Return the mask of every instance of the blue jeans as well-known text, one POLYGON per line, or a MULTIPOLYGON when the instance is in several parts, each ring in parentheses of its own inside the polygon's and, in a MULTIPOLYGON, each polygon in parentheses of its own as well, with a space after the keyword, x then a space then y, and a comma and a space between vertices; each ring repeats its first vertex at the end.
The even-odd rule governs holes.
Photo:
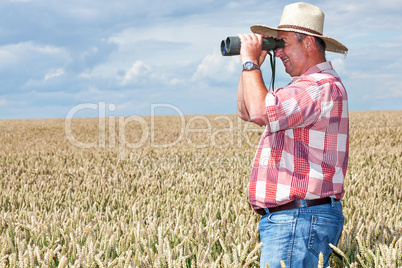
MULTIPOLYGON (((259 225, 260 241, 264 243, 261 248, 261 252, 260 267, 265 267, 265 263, 268 263, 270 268, 281 267, 280 261, 283 260, 287 268, 314 267, 318 267, 319 255, 321 251, 324 256, 324 267, 328 267, 328 262, 332 249, 327 245, 330 243, 336 246, 340 237, 344 221, 341 202, 335 202, 332 198, 332 203, 321 205, 281 211, 273 213, 269 213, 269 209, 265 209, 267 214, 261 217, 259 225)), ((305 200, 301 201, 305 206, 305 200)))

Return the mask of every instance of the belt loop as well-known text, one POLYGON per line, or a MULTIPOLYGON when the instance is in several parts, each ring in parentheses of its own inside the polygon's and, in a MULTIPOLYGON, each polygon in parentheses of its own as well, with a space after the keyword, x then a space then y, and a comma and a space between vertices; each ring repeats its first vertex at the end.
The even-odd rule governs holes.
POLYGON ((302 199, 299 199, 303 208, 306 208, 307 207, 307 203, 306 200, 302 199))
POLYGON ((334 207, 335 205, 335 199, 331 197, 331 206, 334 207))
POLYGON ((264 208, 265 211, 268 215, 270 213, 269 208, 264 208))

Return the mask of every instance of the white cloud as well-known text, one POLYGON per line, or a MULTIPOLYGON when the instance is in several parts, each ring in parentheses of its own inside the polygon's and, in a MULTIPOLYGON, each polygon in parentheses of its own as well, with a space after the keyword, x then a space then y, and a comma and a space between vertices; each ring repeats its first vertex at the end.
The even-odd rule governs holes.
MULTIPOLYGON (((0 105, 9 107, 13 101, 21 99, 27 105, 8 109, 7 117, 22 116, 30 110, 29 116, 41 116, 47 113, 53 116, 60 116, 60 110, 79 101, 96 102, 100 100, 113 102, 119 107, 126 107, 129 115, 133 108, 137 114, 149 109, 149 101, 169 102, 173 104, 188 107, 190 113, 207 111, 213 113, 212 107, 231 112, 235 101, 235 91, 241 67, 239 57, 221 57, 219 49, 220 41, 228 36, 250 31, 249 26, 256 23, 278 26, 283 8, 290 1, 218 1, 206 0, 183 2, 177 0, 167 1, 126 0, 112 1, 82 0, 60 1, 26 0, 8 0, 1 2, 0 7, 7 11, 0 24, 2 43, 0 47, 0 77, 2 84, 0 91, 0 105), (51 104, 58 114, 44 108, 44 102, 51 104)), ((384 97, 400 96, 401 87, 399 80, 401 51, 400 47, 401 39, 400 26, 402 22, 402 0, 353 2, 346 0, 333 1, 325 0, 316 2, 326 13, 324 33, 337 39, 349 47, 349 54, 345 59, 338 55, 327 55, 347 87, 352 104, 351 109, 364 109, 369 102, 375 110, 376 101, 366 102, 360 97, 370 92, 369 100, 379 95, 384 97)), ((283 71, 283 66, 277 62, 276 85, 285 86, 291 78, 283 71)), ((267 61, 262 69, 266 77, 272 75, 267 61)), ((390 97, 387 104, 401 100, 390 97)), ((397 103, 389 107, 397 107, 397 103)))
POLYGON ((346 73, 345 66, 345 60, 341 58, 335 58, 331 60, 331 62, 333 66, 333 67, 339 75, 346 73))
MULTIPOLYGON (((381 92, 376 92, 375 97, 377 99, 401 99, 402 97, 402 83, 400 82, 398 83, 393 83, 385 90, 381 90, 381 92)), ((402 103, 400 106, 401 110, 402 108, 402 103)))
POLYGON ((133 82, 137 82, 142 79, 146 80, 148 75, 150 75, 150 67, 141 61, 136 61, 132 66, 126 73, 123 78, 122 82, 122 85, 126 85, 133 82))
POLYGON ((58 47, 50 45, 41 45, 36 43, 32 41, 27 41, 29 42, 23 42, 13 45, 8 46, 13 50, 13 47, 15 51, 20 52, 26 51, 29 52, 37 52, 45 54, 51 54, 49 55, 59 54, 64 52, 63 48, 58 47))
POLYGON ((353 72, 350 74, 350 78, 355 79, 374 79, 378 78, 382 79, 386 79, 394 77, 395 75, 387 73, 385 74, 378 73, 360 72, 353 72))
POLYGON ((46 74, 44 80, 46 81, 52 78, 54 78, 60 76, 64 74, 64 70, 62 69, 58 69, 53 71, 52 71, 46 74))
POLYGON ((216 53, 205 56, 201 63, 198 65, 197 69, 192 78, 193 81, 198 81, 206 79, 214 81, 222 82, 227 81, 233 77, 233 75, 239 75, 240 66, 240 61, 239 57, 233 56, 228 56, 224 57, 219 54, 216 53))
POLYGON ((67 60, 69 57, 68 53, 66 52, 64 48, 48 45, 43 45, 37 44, 31 40, 27 42, 22 42, 15 44, 11 44, 5 45, 0 47, 0 68, 4 68, 7 69, 11 67, 20 65, 25 66, 33 64, 37 66, 42 65, 46 62, 48 62, 50 58, 46 59, 42 57, 49 57, 67 60))
POLYGON ((19 57, 17 54, 10 51, 5 47, 1 47, 0 50, 0 67, 6 67, 13 63, 17 61, 19 57))

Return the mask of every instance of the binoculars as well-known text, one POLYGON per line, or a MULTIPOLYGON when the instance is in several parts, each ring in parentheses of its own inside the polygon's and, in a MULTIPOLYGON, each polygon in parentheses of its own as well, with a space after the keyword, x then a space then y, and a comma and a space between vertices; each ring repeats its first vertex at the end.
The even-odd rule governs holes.
MULTIPOLYGON (((241 42, 239 37, 227 37, 226 41, 222 39, 221 46, 221 52, 223 56, 228 56, 239 55, 240 53, 241 42)), ((270 37, 269 38, 263 37, 262 51, 263 50, 275 50, 278 48, 284 47, 284 42, 282 39, 278 39, 270 37)))

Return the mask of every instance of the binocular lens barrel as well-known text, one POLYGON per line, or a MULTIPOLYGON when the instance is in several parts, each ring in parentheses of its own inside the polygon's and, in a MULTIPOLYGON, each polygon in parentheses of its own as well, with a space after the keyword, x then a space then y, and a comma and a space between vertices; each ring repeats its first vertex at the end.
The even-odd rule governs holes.
POLYGON ((237 37, 227 37, 226 41, 226 45, 225 47, 227 52, 233 55, 238 55, 240 54, 240 50, 241 44, 240 39, 237 37))
MULTIPOLYGON (((223 56, 229 56, 238 55, 240 54, 241 42, 239 37, 227 37, 226 41, 222 39, 221 46, 221 52, 223 56)), ((263 38, 262 50, 275 50, 284 46, 284 41, 281 39, 272 38, 272 37, 267 38, 263 38)))

